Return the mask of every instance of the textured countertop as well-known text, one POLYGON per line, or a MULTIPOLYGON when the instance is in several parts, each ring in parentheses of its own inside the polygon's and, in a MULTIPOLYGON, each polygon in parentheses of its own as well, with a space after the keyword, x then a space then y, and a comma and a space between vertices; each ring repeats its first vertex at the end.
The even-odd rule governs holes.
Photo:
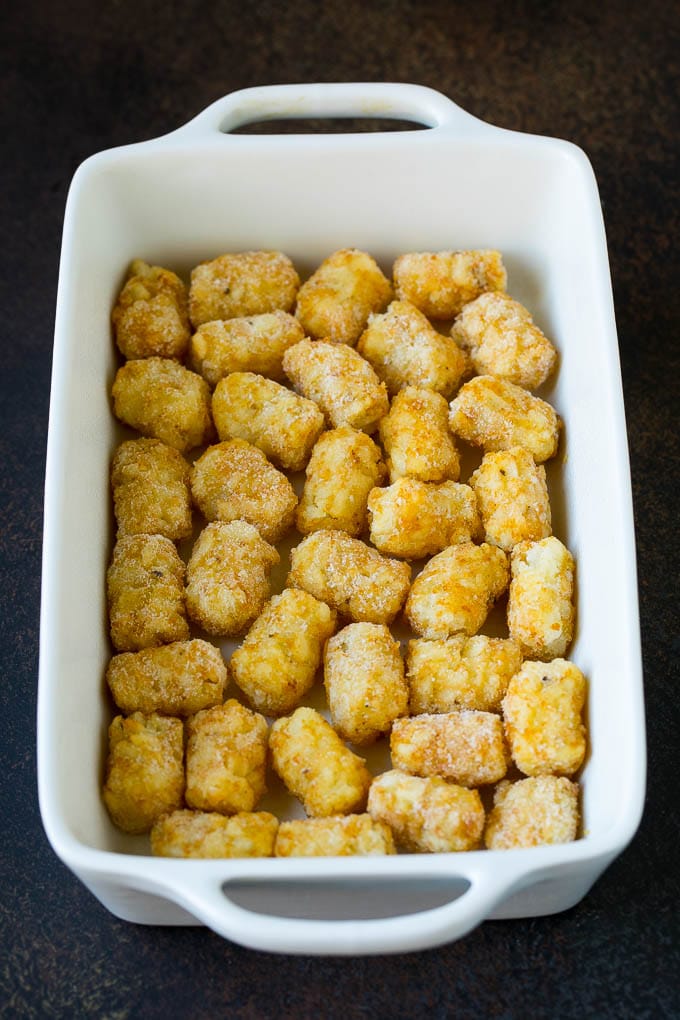
POLYGON ((677 601, 678 407, 678 64, 680 20, 671 3, 479 3, 395 1, 276 4, 117 2, 60 5, 28 0, 6 11, 0 41, 4 120, 0 196, 3 230, 1 289, 3 320, 0 628, 3 665, 0 689, 2 806, 2 894, 0 898, 0 1015, 11 1017, 342 1017, 655 1018, 680 1016, 676 787, 680 770, 677 601), (637 837, 579 905, 560 916, 486 924, 456 944, 411 955, 361 958, 296 958, 253 952, 225 942, 205 929, 140 928, 117 920, 57 861, 43 834, 35 791, 35 725, 43 482, 53 324, 62 220, 68 184, 78 164, 95 151, 160 135, 186 121, 213 100, 238 88, 271 82, 413 81, 442 91, 475 115, 501 127, 567 138, 587 151, 598 179, 607 231, 620 344, 634 492, 649 748, 648 798, 637 837))

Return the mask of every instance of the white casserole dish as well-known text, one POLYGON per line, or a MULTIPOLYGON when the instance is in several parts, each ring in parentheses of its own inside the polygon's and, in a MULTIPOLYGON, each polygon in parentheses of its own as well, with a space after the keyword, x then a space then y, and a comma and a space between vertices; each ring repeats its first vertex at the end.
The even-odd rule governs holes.
POLYGON ((66 211, 58 293, 46 481, 38 729, 39 795, 44 826, 55 852, 117 917, 148 924, 205 924, 227 938, 258 949, 305 954, 363 954, 417 950, 459 938, 484 919, 531 917, 563 910, 577 903, 633 835, 641 817, 645 785, 644 723, 631 494, 617 344, 604 231, 595 179, 584 152, 567 142, 501 130, 477 120, 434 91, 405 84, 319 84, 255 88, 225 96, 185 126, 160 139, 103 152, 87 160, 74 176, 66 211), (387 270, 402 251, 490 247, 503 251, 512 295, 525 303, 562 353, 557 380, 545 393, 565 420, 566 440, 552 468, 555 531, 577 557, 579 628, 569 655, 590 679, 588 714, 590 752, 582 774, 584 835, 575 843, 524 850, 366 858, 182 861, 147 857, 143 843, 115 831, 99 798, 110 712, 103 676, 110 655, 103 578, 113 536, 108 491, 109 460, 118 432, 107 400, 116 365, 108 315, 130 259, 138 256, 182 271, 223 251, 268 248, 285 250, 303 273, 343 245, 369 250, 387 270), (343 116, 404 118, 427 126, 423 131, 311 135, 230 135, 242 123, 269 119, 343 116))

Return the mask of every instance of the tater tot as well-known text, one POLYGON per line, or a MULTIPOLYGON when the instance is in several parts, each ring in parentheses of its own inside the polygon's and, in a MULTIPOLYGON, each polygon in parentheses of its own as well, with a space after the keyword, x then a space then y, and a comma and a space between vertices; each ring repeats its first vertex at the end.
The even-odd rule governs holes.
POLYGON ((309 279, 300 287, 297 297, 296 314, 308 336, 319 339, 324 338, 350 345, 355 344, 371 313, 382 310, 388 303, 392 295, 391 285, 373 258, 367 253, 353 249, 343 249, 335 252, 325 259, 309 279))
POLYGON ((409 852, 455 852, 472 850, 478 847, 484 827, 485 813, 479 793, 436 777, 415 777, 398 770, 391 770, 380 775, 372 782, 368 799, 368 812, 375 821, 382 821, 390 827, 397 845, 409 852))
POLYGON ((578 800, 579 786, 565 777, 547 775, 524 779, 513 783, 503 780, 495 790, 493 807, 489 814, 483 841, 488 849, 498 850, 564 843, 576 839, 579 821, 578 800))
POLYGON ((469 482, 475 493, 484 528, 486 542, 510 552, 517 543, 527 540, 538 540, 551 535, 551 512, 544 466, 536 463, 531 453, 522 447, 516 446, 504 451, 496 451, 485 454, 479 467, 471 476, 469 482))
POLYGON ((239 253, 229 253, 201 263, 192 270, 189 297, 189 314, 195 328, 206 322, 263 314, 279 310, 287 312, 293 307, 300 280, 292 262, 285 254, 275 251, 248 251, 239 253))
POLYGON ((292 392, 284 386, 257 374, 236 372, 219 381, 212 397, 212 410, 220 440, 240 438, 258 447, 276 464, 286 470, 297 471, 305 467, 313 447, 324 427, 324 415, 313 401, 292 392))
POLYGON ((285 821, 281 822, 276 839, 274 855, 278 857, 322 856, 381 855, 396 853, 392 832, 388 825, 380 821, 375 821, 367 814, 352 814, 344 816, 285 821))
POLYGON ((193 500, 207 521, 224 521, 243 520, 255 526, 264 540, 274 544, 293 526, 298 499, 287 477, 274 467, 259 448, 241 439, 233 439, 209 447, 191 468, 190 483, 193 500))
POLYGON ((575 564, 571 553, 555 536, 538 541, 517 543, 511 554, 511 576, 507 616, 510 635, 519 641, 526 658, 548 660, 564 655, 573 637, 575 610, 573 601, 575 564))
POLYGON ((296 515, 296 527, 304 535, 320 529, 341 530, 356 538, 367 529, 367 497, 372 488, 384 481, 385 471, 380 449, 366 433, 345 426, 322 434, 313 449, 306 471, 306 480, 296 515))
POLYGON ((449 398, 458 387, 469 366, 468 358, 453 340, 438 332, 415 306, 405 301, 393 301, 385 313, 372 315, 356 349, 373 367, 377 375, 386 385, 389 393, 393 395, 407 386, 430 388, 449 398))
POLYGON ((115 415, 119 420, 147 436, 161 440, 181 452, 186 452, 208 441, 213 433, 210 405, 210 389, 203 378, 168 358, 150 357, 126 362, 117 372, 112 389, 115 415))
POLYGON ((392 269, 397 298, 409 300, 426 315, 433 319, 450 319, 457 315, 465 305, 487 291, 503 291, 507 284, 507 277, 500 252, 492 250, 469 250, 461 251, 417 252, 405 253, 397 258, 392 269))
POLYGON ((410 585, 410 567, 406 563, 384 557, 377 551, 341 531, 319 530, 308 536, 291 551, 291 568, 286 582, 289 587, 303 588, 355 622, 367 622, 389 624, 395 617, 404 603, 410 585))
POLYGON ((233 698, 223 704, 199 712, 187 719, 186 774, 186 802, 189 807, 200 810, 234 814, 241 811, 252 811, 266 791, 266 768, 268 728, 263 716, 246 708, 233 698))
POLYGON ((547 774, 571 775, 579 769, 584 760, 586 749, 586 732, 582 720, 582 712, 585 702, 587 686, 585 678, 579 669, 571 662, 558 658, 549 663, 526 661, 510 683, 502 703, 505 730, 515 764, 524 774, 533 776, 547 774))
POLYGON ((227 669, 220 650, 203 639, 173 642, 160 647, 121 653, 112 658, 106 671, 106 679, 117 707, 127 714, 137 711, 162 713, 172 716, 186 716, 208 707, 221 703, 227 681, 227 669))
POLYGON ((512 639, 494 638, 483 635, 468 637, 461 633, 447 638, 434 640, 414 639, 409 641, 406 654, 407 678, 410 696, 409 702, 411 715, 423 713, 445 713, 463 709, 500 712, 502 699, 512 678, 523 662, 519 643, 512 639))
POLYGON ((342 344, 305 339, 286 351, 283 358, 284 371, 297 391, 318 404, 330 425, 334 427, 347 426, 369 433, 373 432, 388 411, 389 403, 385 386, 381 383, 370 364, 352 348, 342 344))
POLYGON ((450 405, 449 425, 455 435, 488 451, 509 449, 521 445, 530 452, 538 463, 555 456, 559 438, 560 420, 551 405, 518 386, 489 375, 475 377, 464 384, 450 405))
POLYGON ((292 711, 314 683, 317 670, 321 664, 324 643, 335 631, 337 615, 334 610, 305 591, 294 589, 286 589, 270 600, 252 625, 240 647, 234 651, 230 662, 233 678, 255 709, 268 716, 280 716, 292 711))
POLYGON ((469 635, 475 634, 482 626, 494 601, 505 591, 509 578, 508 558, 503 551, 486 543, 479 545, 467 542, 448 547, 432 558, 413 582, 405 607, 405 615, 417 635, 429 638, 443 638, 461 630, 469 635))
POLYGON ((400 391, 393 399, 389 412, 379 425, 379 434, 386 453, 386 461, 391 483, 402 477, 412 477, 423 481, 440 482, 449 480, 457 481, 460 473, 460 458, 448 426, 448 405, 446 399, 440 394, 428 389, 409 386, 400 391))
POLYGON ((189 488, 190 466, 179 451, 156 439, 142 438, 123 442, 116 450, 112 459, 111 480, 118 535, 143 534, 158 534, 177 542, 192 533, 192 512, 189 488))
POLYGON ((117 651, 134 651, 188 638, 189 630, 186 618, 184 584, 185 566, 172 542, 163 536, 153 535, 122 536, 116 543, 107 572, 107 590, 111 640, 117 651))
POLYGON ((136 712, 127 718, 116 716, 109 726, 109 750, 103 794, 103 799, 113 822, 122 830, 135 834, 146 832, 161 815, 179 808, 182 804, 184 790, 183 745, 183 724, 181 720, 152 713, 147 715, 136 712))
POLYGON ((128 277, 119 295, 112 312, 112 319, 117 346, 126 359, 136 359, 154 356, 181 359, 187 350, 190 334, 187 291, 185 285, 176 274, 162 267, 149 265, 141 260, 135 260, 130 267, 128 277))
POLYGON ((279 823, 275 816, 267 812, 240 812, 234 815, 226 816, 217 812, 203 812, 184 809, 175 811, 160 818, 153 827, 150 834, 151 851, 154 856, 209 859, 224 858, 271 857, 274 853, 274 846, 279 823))
POLYGON ((363 811, 372 777, 367 768, 364 759, 353 753, 344 743, 329 723, 316 710, 300 706, 292 715, 276 720, 271 727, 269 741, 273 767, 290 792, 301 801, 307 814, 312 817, 324 817, 363 811))
POLYGON ((488 374, 501 378, 529 390, 539 387, 551 375, 557 360, 557 351, 551 342, 533 322, 532 316, 523 305, 506 294, 489 292, 482 295, 464 307, 453 325, 450 336, 469 354, 476 372, 481 375, 488 374))
POLYGON ((502 720, 498 714, 471 710, 462 710, 443 714, 424 714, 396 720, 392 728, 390 740, 390 750, 394 767, 418 776, 439 776, 464 786, 471 787, 497 782, 505 776, 509 762, 509 756, 505 742, 502 720))
POLYGON ((200 326, 191 338, 190 347, 190 364, 211 386, 215 386, 220 379, 233 372, 253 372, 279 381, 283 379, 282 357, 286 349, 304 338, 304 332, 297 319, 282 310, 257 315, 209 322, 200 326))
POLYGON ((370 492, 367 504, 369 515, 370 539, 381 553, 408 559, 416 559, 438 553, 448 546, 463 542, 469 542, 480 535, 481 526, 474 492, 469 486, 450 481, 439 484, 425 482, 412 478, 400 478, 387 488, 375 488, 370 492))
POLYGON ((406 714, 408 710, 408 690, 404 677, 404 667, 399 645, 385 625, 353 622, 328 640, 324 654, 324 680, 333 726, 342 738, 357 745, 368 745, 387 732, 395 719, 406 714))

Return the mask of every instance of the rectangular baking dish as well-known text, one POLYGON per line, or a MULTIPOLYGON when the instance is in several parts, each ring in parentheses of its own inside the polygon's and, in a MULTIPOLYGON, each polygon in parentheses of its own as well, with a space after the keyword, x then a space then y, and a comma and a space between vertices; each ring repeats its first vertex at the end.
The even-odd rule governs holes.
POLYGON ((55 852, 112 913, 133 922, 170 925, 200 923, 243 945, 265 950, 309 954, 366 954, 416 950, 457 939, 485 919, 533 917, 566 909, 578 902, 634 834, 642 812, 645 784, 644 721, 631 494, 616 333, 605 238, 596 182, 585 154, 569 142, 503 130, 474 119, 438 92, 408 84, 316 84, 256 88, 230 94, 166 137, 97 154, 78 168, 67 200, 58 290, 46 481, 38 726, 39 795, 44 826, 55 852), (103 581, 113 533, 108 493, 109 460, 117 435, 108 396, 116 365, 108 315, 126 268, 134 256, 182 271, 221 252, 261 248, 285 250, 303 274, 340 246, 370 251, 388 273, 395 255, 410 250, 498 247, 504 254, 511 294, 526 304, 561 352, 558 377, 545 394, 564 419, 566 439, 555 464, 554 529, 576 556, 578 583, 578 629, 569 655, 589 678, 589 756, 582 774, 584 833, 575 843, 524 850, 366 858, 181 861, 148 857, 144 842, 115 831, 99 798, 110 709, 103 677, 110 652, 103 581), (350 117, 409 119, 425 129, 342 134, 233 134, 243 123, 279 118, 350 117))

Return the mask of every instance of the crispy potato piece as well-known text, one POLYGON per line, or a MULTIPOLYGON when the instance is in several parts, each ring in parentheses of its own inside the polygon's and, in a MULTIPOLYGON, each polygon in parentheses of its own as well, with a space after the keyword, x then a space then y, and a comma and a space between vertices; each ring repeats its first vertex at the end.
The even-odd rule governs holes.
POLYGON ((360 746, 370 744, 388 731, 395 719, 406 714, 408 710, 408 690, 404 677, 404 668, 399 645, 385 625, 365 623, 351 623, 328 640, 324 654, 324 680, 333 726, 343 739, 360 746))
POLYGON ((324 427, 324 417, 317 405, 274 381, 249 372, 235 372, 219 381, 213 394, 212 407, 216 427, 221 440, 240 438, 258 447, 276 464, 285 470, 298 471, 305 467, 312 449, 324 427))
POLYGON ((293 525, 298 500, 294 490, 287 478, 271 464, 259 448, 241 439, 233 439, 209 447, 191 468, 190 483, 193 500, 207 521, 224 521, 243 520, 255 526, 265 541, 275 544, 293 525))
POLYGON ((117 372, 112 389, 115 415, 118 419, 146 436, 158 439, 181 452, 186 452, 208 441, 213 433, 210 405, 210 390, 204 379, 169 358, 150 357, 125 363, 117 372))
POLYGON ((391 828, 383 822, 374 820, 367 814, 351 814, 343 816, 287 821, 281 822, 276 838, 275 853, 276 857, 375 855, 396 854, 391 828))
POLYGON ((407 386, 430 388, 448 398, 455 392, 469 367, 468 358, 453 340, 438 332, 415 306, 405 301, 393 301, 384 314, 373 314, 357 345, 357 350, 373 367, 377 375, 386 385, 392 396, 407 386))
POLYGON ((423 777, 436 775, 467 787, 473 787, 496 782, 505 776, 510 761, 504 737, 502 720, 498 714, 471 710, 463 710, 441 714, 425 714, 396 720, 392 728, 390 745, 393 767, 423 777))
POLYGON ((150 265, 141 260, 134 260, 130 267, 128 277, 118 297, 112 312, 112 319, 117 346, 126 359, 137 359, 155 356, 182 359, 189 345, 190 331, 187 290, 180 278, 173 272, 162 267, 150 265))
POLYGON ((239 253, 228 253, 201 263, 192 270, 189 297, 189 314, 195 328, 206 322, 257 315, 281 310, 287 312, 293 307, 300 281, 292 262, 285 254, 275 251, 248 251, 239 253))
POLYGON ((240 647, 235 650, 230 661, 231 670, 236 683, 257 710, 268 716, 280 716, 292 711, 314 683, 317 670, 321 664, 324 643, 335 631, 337 616, 334 610, 305 591, 286 588, 281 594, 273 596, 252 625, 240 647))
POLYGON ((451 336, 460 347, 468 351, 477 374, 496 376, 528 390, 536 389, 550 376, 557 362, 557 351, 551 342, 533 322, 531 314, 522 304, 503 293, 488 292, 466 305, 458 316, 451 330, 451 336))
POLYGON ((546 775, 521 780, 513 783, 503 780, 495 790, 494 805, 488 817, 484 838, 486 848, 498 850, 564 843, 576 840, 579 821, 578 798, 579 786, 565 777, 546 775))
POLYGON ((370 492, 367 504, 369 515, 370 539, 381 553, 408 559, 418 559, 440 552, 448 546, 463 542, 469 542, 481 534, 481 526, 474 492, 469 486, 450 481, 439 484, 423 482, 413 478, 400 478, 387 488, 375 488, 370 492))
POLYGON ((571 553, 556 537, 552 536, 536 542, 520 542, 514 547, 511 557, 511 578, 508 603, 508 628, 511 636, 520 642, 525 658, 548 660, 564 655, 573 638, 575 611, 573 601, 575 564, 571 553))
POLYGON ((410 301, 426 315, 433 319, 450 319, 457 315, 465 305, 487 291, 504 291, 507 284, 507 277, 500 252, 492 250, 469 250, 463 251, 418 252, 406 253, 397 258, 392 269, 397 298, 410 301))
POLYGON ((188 482, 190 466, 179 451, 155 439, 142 438, 123 442, 117 448, 112 459, 111 478, 115 514, 119 536, 134 534, 158 534, 177 542, 192 533, 192 509, 188 482))
POLYGON ((273 767, 291 793, 302 801, 306 814, 313 817, 325 817, 362 811, 365 807, 368 790, 372 778, 366 767, 364 759, 349 750, 329 723, 316 711, 307 707, 299 707, 292 715, 276 720, 271 727, 269 742, 273 767))
POLYGON ((494 638, 482 635, 467 637, 462 633, 438 640, 414 639, 409 641, 406 655, 407 677, 410 693, 410 711, 413 716, 422 713, 445 713, 463 709, 500 712, 502 700, 511 678, 521 668, 522 658, 519 643, 512 639, 494 638))
POLYGON ((388 624, 395 618, 404 602, 410 585, 410 567, 405 563, 384 557, 380 553, 341 531, 319 530, 308 536, 291 552, 291 568, 286 582, 289 587, 303 588, 355 622, 367 622, 388 624))
POLYGON ((163 536, 155 535, 122 536, 116 543, 107 573, 107 593, 109 609, 111 641, 118 651, 134 651, 188 638, 189 633, 185 612, 184 580, 185 566, 172 542, 163 536))
POLYGON ((548 663, 525 661, 521 669, 511 681, 502 703, 505 731, 515 763, 524 774, 533 776, 548 774, 572 775, 580 768, 586 753, 586 733, 581 716, 585 702, 587 686, 585 678, 577 666, 559 657, 548 663))
POLYGON ((107 760, 103 799, 114 824, 125 832, 136 834, 148 831, 160 816, 181 806, 184 792, 183 745, 183 725, 181 720, 152 713, 148 715, 137 712, 127 718, 117 715, 109 725, 109 754, 107 760))
POLYGON ((300 287, 297 297, 296 314, 307 335, 317 339, 324 338, 354 346, 371 313, 384 309, 392 296, 392 286, 371 256, 355 249, 343 249, 335 252, 325 259, 309 279, 300 287))
POLYGON ((189 617, 211 635, 234 636, 243 632, 259 614, 270 594, 269 576, 272 568, 281 559, 275 548, 263 540, 255 527, 244 521, 209 523, 195 542, 187 568, 186 603, 189 617))
POLYGON ((544 466, 536 464, 531 454, 524 447, 517 446, 505 451, 490 452, 485 454, 479 467, 471 476, 469 482, 475 493, 484 528, 486 542, 510 552, 517 543, 527 540, 538 540, 551 535, 551 512, 544 466))
POLYGON ((160 647, 144 649, 138 652, 125 652, 112 657, 106 672, 106 679, 117 707, 127 714, 137 711, 148 713, 157 712, 172 716, 186 716, 221 703, 227 681, 227 668, 219 649, 203 639, 174 642, 160 647))
POLYGON ((268 727, 263 716, 246 708, 234 699, 229 699, 224 704, 200 711, 187 719, 186 774, 186 804, 192 808, 229 814, 253 810, 266 791, 266 770, 268 727))
POLYGON ((449 425, 453 433, 463 439, 488 451, 509 449, 521 445, 530 452, 538 463, 554 457, 558 447, 560 420, 551 405, 514 384, 488 375, 476 377, 465 383, 450 405, 449 425))
POLYGON ((442 395, 432 390, 409 386, 401 390, 393 399, 389 413, 379 424, 379 434, 386 453, 386 460, 391 483, 406 475, 427 482, 457 481, 460 473, 459 455, 448 427, 448 404, 442 395))
POLYGON ((405 615, 417 635, 428 638, 444 638, 460 630, 469 635, 475 634, 482 626, 494 601, 505 591, 509 578, 508 558, 503 551, 486 543, 478 546, 468 541, 447 548, 432 558, 413 582, 405 607, 405 615))
POLYGON ((470 790, 437 777, 422 778, 409 775, 399 770, 390 770, 374 779, 369 792, 368 810, 373 820, 385 822, 391 829, 398 845, 409 852, 453 852, 473 850, 478 847, 484 827, 485 814, 478 790, 470 790))
POLYGON ((373 432, 388 411, 389 403, 384 384, 380 382, 371 365, 352 348, 342 344, 305 339, 286 351, 283 358, 283 369, 296 390, 319 405, 330 425, 334 427, 348 426, 369 433, 373 432))
POLYGON ((284 378, 282 360, 285 350, 304 338, 304 332, 298 321, 291 315, 281 310, 258 315, 208 322, 200 326, 191 338, 190 349, 190 364, 192 369, 200 374, 213 388, 220 379, 233 372, 253 372, 278 381, 284 378))
POLYGON ((267 812, 242 812, 229 816, 216 812, 202 812, 184 809, 175 811, 160 818, 153 827, 150 834, 151 850, 154 856, 178 858, 199 858, 204 859, 258 857, 271 857, 274 853, 274 848, 279 822, 275 816, 267 812))

